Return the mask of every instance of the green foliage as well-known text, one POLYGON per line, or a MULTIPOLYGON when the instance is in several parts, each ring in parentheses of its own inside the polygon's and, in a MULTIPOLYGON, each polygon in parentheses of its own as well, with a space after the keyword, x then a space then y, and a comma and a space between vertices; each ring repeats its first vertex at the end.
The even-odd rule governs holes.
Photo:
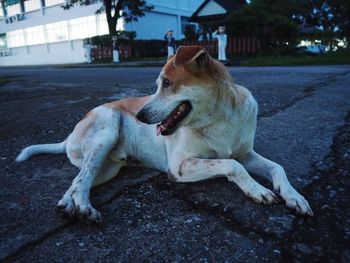
POLYGON ((307 17, 309 23, 322 27, 326 31, 330 31, 337 32, 335 31, 343 32, 349 29, 350 15, 350 2, 347 0, 309 0, 309 5, 311 10, 307 17))
MULTIPOLYGON (((129 45, 131 48, 132 55, 131 53, 132 58, 138 58, 161 57, 165 57, 167 53, 167 43, 163 40, 136 40, 132 38, 128 37, 122 37, 122 35, 126 36, 129 32, 122 31, 118 31, 119 35, 118 40, 119 45, 129 45)), ((105 47, 112 47, 112 36, 108 35, 104 35, 102 36, 96 36, 91 38, 92 45, 96 46, 105 47)))
MULTIPOLYGON (((112 40, 112 36, 110 35, 104 35, 100 36, 95 36, 91 38, 91 44, 95 46, 107 47, 111 46, 112 40)), ((136 36, 136 32, 134 31, 122 31, 120 30, 116 32, 116 34, 118 37, 118 42, 121 43, 129 43, 129 41, 135 39, 136 36)))
POLYGON ((269 52, 273 49, 278 50, 283 53, 285 50, 289 50, 291 45, 295 44, 298 34, 297 24, 289 17, 293 13, 297 14, 297 8, 292 5, 295 1, 293 0, 254 0, 251 4, 247 5, 235 12, 231 13, 227 21, 226 27, 229 35, 236 37, 256 36, 261 40, 263 51, 269 52), (288 10, 287 6, 291 7, 288 10))
POLYGON ((194 27, 190 25, 186 25, 184 29, 185 40, 190 41, 197 41, 200 35, 199 32, 196 31, 195 27, 194 27))
POLYGON ((350 49, 340 49, 335 52, 331 52, 329 53, 316 56, 308 56, 304 55, 300 56, 290 56, 292 55, 284 56, 261 56, 247 60, 249 61, 243 65, 248 66, 287 66, 310 65, 321 65, 344 64, 349 64, 350 58, 350 49))
POLYGON ((323 39, 327 39, 331 46, 334 38, 337 37, 346 37, 349 41, 350 37, 350 0, 308 0, 309 12, 304 16, 307 22, 320 28, 324 32, 323 39))
POLYGON ((305 23, 319 29, 319 32, 308 36, 309 38, 322 39, 324 44, 329 44, 332 48, 336 37, 346 37, 349 41, 350 37, 350 0, 252 0, 251 3, 231 14, 227 20, 227 30, 229 35, 242 37, 243 36, 255 36, 261 38, 262 47, 265 52, 274 52, 279 54, 291 51, 290 47, 296 43, 298 39, 298 25, 305 23))
MULTIPOLYGON (((153 9, 153 6, 147 4, 146 0, 100 0, 102 4, 100 8, 95 13, 100 13, 105 12, 109 29, 109 34, 113 35, 117 34, 116 29, 117 20, 122 16, 126 22, 137 21, 139 17, 144 16, 144 13, 153 9)), ((91 0, 66 0, 62 8, 65 9, 69 9, 75 5, 88 5, 94 2, 91 0)))

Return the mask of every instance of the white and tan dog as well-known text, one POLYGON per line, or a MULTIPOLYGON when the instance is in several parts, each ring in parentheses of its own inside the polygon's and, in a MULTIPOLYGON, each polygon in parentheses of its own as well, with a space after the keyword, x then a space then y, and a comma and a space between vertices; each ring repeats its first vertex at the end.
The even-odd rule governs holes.
POLYGON ((175 56, 168 61, 157 79, 158 89, 153 96, 138 98, 130 98, 105 104, 92 110, 77 125, 65 141, 55 144, 34 145, 24 149, 16 160, 23 161, 36 154, 47 153, 66 153, 72 164, 81 169, 71 186, 58 203, 58 207, 69 216, 75 216, 83 220, 99 221, 101 217, 99 212, 91 206, 89 195, 91 187, 104 183, 116 176, 121 167, 139 164, 168 173, 170 179, 177 182, 194 182, 218 176, 224 176, 239 186, 244 193, 258 203, 271 204, 278 202, 275 194, 254 180, 248 172, 261 175, 271 180, 275 191, 285 200, 286 205, 300 214, 314 215, 308 203, 290 184, 282 167, 254 152, 253 147, 257 118, 257 104, 249 91, 241 86, 234 84, 229 73, 223 65, 210 57, 202 47, 196 46, 179 47, 175 56))

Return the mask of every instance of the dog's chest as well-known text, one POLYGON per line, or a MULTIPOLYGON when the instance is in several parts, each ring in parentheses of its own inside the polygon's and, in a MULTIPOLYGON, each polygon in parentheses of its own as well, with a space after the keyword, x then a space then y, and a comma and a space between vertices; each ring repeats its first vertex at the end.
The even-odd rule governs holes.
POLYGON ((217 129, 204 130, 198 131, 199 130, 181 129, 181 130, 174 139, 169 148, 174 150, 175 155, 178 156, 194 157, 203 158, 217 158, 224 159, 231 158, 240 154, 245 145, 244 140, 240 141, 238 138, 240 137, 236 130, 227 126, 225 127, 220 127, 217 129))
POLYGON ((199 139, 206 143, 210 150, 216 154, 215 158, 229 158, 241 147, 238 142, 235 138, 235 130, 228 126, 224 127, 220 127, 208 130, 198 131, 199 139))

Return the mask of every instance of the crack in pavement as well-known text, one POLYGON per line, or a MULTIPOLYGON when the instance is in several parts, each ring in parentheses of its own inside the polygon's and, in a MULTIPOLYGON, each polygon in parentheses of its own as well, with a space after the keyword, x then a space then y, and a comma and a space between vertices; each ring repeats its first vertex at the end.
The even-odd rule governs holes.
POLYGON ((350 71, 346 71, 338 74, 335 74, 331 76, 324 78, 324 80, 316 82, 307 86, 303 91, 302 94, 299 95, 294 98, 288 103, 282 107, 270 110, 265 112, 266 113, 259 114, 258 119, 266 118, 271 117, 276 114, 280 112, 282 112, 296 104, 298 102, 308 97, 312 96, 314 92, 323 87, 328 86, 328 84, 334 81, 339 77, 344 76, 350 73, 350 71))
MULTIPOLYGON (((59 234, 68 227, 78 222, 73 219, 66 219, 62 224, 44 233, 37 238, 33 240, 27 242, 22 245, 12 253, 4 257, 0 260, 5 263, 7 262, 11 262, 19 258, 25 254, 25 253, 46 241, 46 240, 59 234)), ((118 186, 119 189, 113 193, 114 194, 102 202, 95 202, 99 208, 105 206, 109 204, 119 197, 126 191, 133 189, 137 189, 139 186, 152 180, 153 177, 159 174, 160 172, 152 171, 146 173, 142 176, 130 181, 127 180, 127 178, 122 178, 124 179, 118 186)), ((104 186, 100 186, 100 188, 104 186)))
POLYGON ((226 209, 220 205, 210 206, 205 203, 200 203, 194 200, 192 200, 186 196, 187 193, 180 190, 174 189, 173 184, 174 183, 167 185, 167 183, 157 181, 157 178, 154 178, 151 183, 157 189, 162 192, 168 193, 170 189, 172 190, 170 194, 171 197, 178 200, 183 201, 195 212, 207 214, 212 216, 221 223, 226 226, 231 230, 240 234, 246 235, 253 231, 257 235, 265 240, 273 240, 278 237, 273 233, 267 233, 257 227, 255 228, 251 226, 243 225, 242 226, 242 222, 236 219, 229 216, 235 211, 230 209, 226 209))
MULTIPOLYGON (((240 221, 229 218, 229 211, 225 211, 225 208, 221 206, 213 207, 208 206, 202 203, 197 203, 187 198, 186 195, 180 192, 172 194, 172 197, 183 201, 196 211, 214 216, 218 220, 223 223, 236 232, 243 234, 247 234, 252 231, 256 233, 265 240, 275 240, 279 237, 271 233, 268 234, 260 229, 256 229, 250 226, 242 225, 240 221)), ((14 252, 2 259, 5 262, 10 262, 26 253, 28 251, 43 243, 49 238, 58 234, 72 224, 72 222, 66 222, 44 233, 39 237, 24 244, 14 252)), ((317 89, 327 86, 330 82, 335 81, 338 77, 349 74, 350 70, 344 73, 334 75, 325 79, 325 80, 314 83, 308 86, 304 89, 302 94, 293 99, 290 103, 281 108, 266 112, 258 118, 268 118, 291 107, 299 101, 307 97, 312 96, 317 89)), ((122 195, 125 190, 128 189, 138 188, 142 184, 146 182, 151 182, 158 190, 163 191, 162 186, 155 182, 154 176, 145 180, 141 180, 134 184, 129 185, 125 184, 124 187, 114 192, 112 196, 103 202, 99 204, 101 207, 107 205, 122 195)), ((285 250, 282 250, 284 244, 280 244, 281 249, 285 254, 285 250)), ((331 151, 330 156, 333 154, 331 151)), ((324 159, 325 161, 329 156, 324 159)), ((313 182, 318 182, 318 180, 313 182)), ((288 234, 283 235, 287 236, 288 234)))
MULTIPOLYGON (((308 229, 311 227, 304 227, 308 225, 314 226, 312 218, 297 217, 294 219, 293 228, 285 233, 281 236, 271 233, 267 233, 258 228, 246 225, 241 221, 230 216, 233 211, 227 210, 222 206, 218 205, 213 207, 205 203, 199 203, 191 198, 186 191, 174 189, 173 183, 167 183, 161 180, 157 180, 157 178, 153 178, 152 183, 159 191, 165 192, 171 195, 171 197, 185 202, 196 212, 213 216, 217 220, 225 225, 231 230, 243 235, 247 235, 252 231, 264 240, 271 241, 278 246, 283 256, 287 258, 293 257, 291 250, 298 250, 298 245, 295 245, 295 240, 289 236, 297 236, 297 232, 305 231, 304 228, 308 229)), ((301 190, 301 194, 311 193, 317 195, 318 193, 312 189, 318 186, 324 184, 324 182, 330 174, 344 176, 343 168, 345 160, 349 158, 350 150, 349 146, 350 138, 350 110, 345 119, 345 124, 340 127, 334 137, 330 153, 322 160, 327 163, 327 167, 317 167, 315 164, 310 172, 312 174, 320 174, 319 178, 308 185, 301 190)), ((321 206, 322 204, 313 204, 316 213, 315 217, 322 218, 320 215, 324 210, 325 205, 321 206)), ((346 210, 339 214, 346 217, 346 210)), ((326 199, 327 192, 323 192, 323 198, 326 199)), ((305 258, 309 260, 308 255, 300 255, 305 258)), ((305 251, 312 251, 312 249, 305 248, 305 251)), ((321 253, 319 257, 328 256, 321 253)), ((306 247, 302 244, 300 250, 306 247)), ((318 246, 316 246, 317 251, 313 253, 319 252, 318 246)), ((348 176, 350 171, 345 171, 348 176)), ((315 200, 320 199, 318 195, 315 200)), ((336 218, 332 221, 334 222, 339 218, 336 218)), ((342 257, 344 257, 343 254, 348 252, 343 252, 342 257)), ((350 235, 349 231, 346 235, 350 235)), ((297 253, 298 257, 301 256, 297 253)), ((301 237, 303 242, 303 237, 301 237)))
POLYGON ((350 236, 349 225, 349 196, 350 148, 350 111, 348 111, 344 125, 341 126, 334 137, 330 152, 323 160, 323 164, 315 165, 311 173, 317 175, 318 179, 304 188, 302 192, 308 192, 309 196, 309 201, 313 202, 313 208, 316 216, 311 220, 298 219, 294 221, 293 231, 280 242, 280 246, 283 256, 292 260, 301 262, 314 261, 348 262, 350 251, 348 245, 350 236))
POLYGON ((39 237, 35 239, 25 243, 17 249, 17 250, 1 259, 0 259, 2 263, 12 262, 25 253, 35 247, 39 245, 45 241, 50 237, 56 235, 66 228, 73 223, 71 222, 66 222, 46 232, 45 232, 39 237))

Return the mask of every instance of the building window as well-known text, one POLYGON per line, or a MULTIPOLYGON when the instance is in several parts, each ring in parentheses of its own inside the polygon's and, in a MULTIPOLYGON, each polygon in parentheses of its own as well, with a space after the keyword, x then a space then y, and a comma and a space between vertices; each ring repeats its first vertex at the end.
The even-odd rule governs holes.
POLYGON ((60 22, 48 24, 44 27, 46 27, 47 36, 48 38, 48 42, 55 42, 68 40, 68 32, 67 21, 64 21, 60 22))
POLYGON ((25 29, 26 39, 27 45, 32 45, 41 44, 45 43, 45 39, 44 28, 41 24, 40 26, 38 26, 27 28, 25 29))
POLYGON ((8 16, 15 16, 16 14, 20 14, 21 12, 21 8, 19 3, 17 2, 18 3, 6 6, 7 17, 8 16))
POLYGON ((106 15, 104 14, 100 14, 102 15, 97 15, 97 33, 98 35, 102 35, 109 34, 108 24, 107 22, 106 15))
POLYGON ((25 45, 24 30, 22 29, 14 31, 12 31, 7 33, 7 43, 9 48, 16 47, 24 46, 25 45))
MULTIPOLYGON (((109 34, 109 30, 107 20, 105 13, 104 13, 100 15, 97 15, 97 33, 98 35, 102 35, 109 34)), ((119 18, 117 22, 116 30, 125 30, 124 20, 123 18, 119 18)))
POLYGON ((6 49, 7 47, 6 34, 0 34, 0 50, 6 49))
POLYGON ((95 36, 96 34, 96 16, 88 16, 86 17, 69 20, 69 23, 71 35, 71 39, 83 39, 89 37, 95 36))
POLYGON ((37 10, 41 8, 41 0, 25 0, 24 3, 25 12, 29 12, 35 10, 37 10))
POLYGON ((63 4, 65 0, 45 0, 45 5, 46 7, 60 4, 63 4))
POLYGON ((1 0, 0 2, 0 20, 4 17, 3 6, 3 4, 1 0))

